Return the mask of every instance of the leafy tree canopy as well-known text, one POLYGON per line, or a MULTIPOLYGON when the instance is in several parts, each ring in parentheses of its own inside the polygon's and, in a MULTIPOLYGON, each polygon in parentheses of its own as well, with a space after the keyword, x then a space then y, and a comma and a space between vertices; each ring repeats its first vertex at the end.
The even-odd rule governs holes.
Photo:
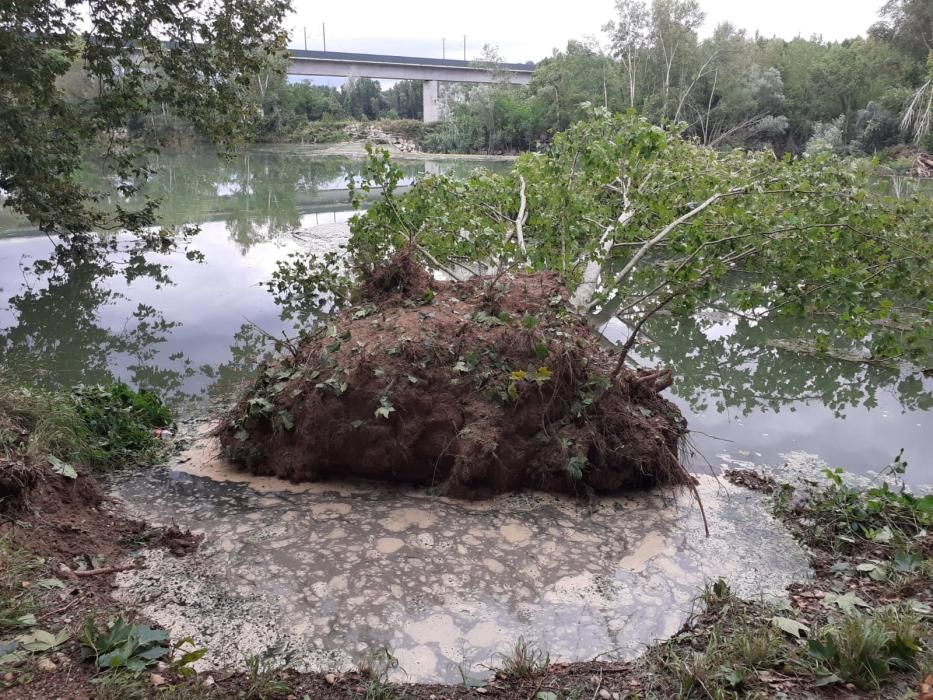
MULTIPOLYGON (((929 234, 933 205, 928 197, 896 198, 882 196, 866 165, 827 156, 777 158, 770 151, 719 153, 682 138, 679 129, 657 127, 633 114, 614 116, 602 109, 558 135, 546 153, 522 155, 511 173, 502 175, 479 171, 464 182, 438 176, 425 178, 400 197, 393 192, 401 174, 385 154, 371 158, 364 187, 383 187, 384 199, 351 222, 350 261, 355 274, 364 276, 399 247, 414 246, 429 265, 455 276, 478 270, 524 268, 559 271, 576 290, 575 303, 589 309, 610 304, 634 329, 631 344, 645 321, 664 308, 687 313, 716 301, 753 319, 774 315, 818 317, 826 320, 809 338, 822 350, 833 344, 867 351, 872 359, 909 357, 921 363, 930 363, 933 241, 929 234)), ((338 259, 302 261, 302 270, 286 264, 274 280, 280 295, 308 298, 317 291, 308 279, 333 286, 338 259)), ((346 285, 339 288, 343 299, 349 298, 346 285)))
MULTIPOLYGON (((140 116, 157 109, 172 110, 223 148, 233 148, 255 133, 256 112, 253 79, 263 71, 286 40, 280 25, 289 5, 288 0, 60 0, 56 2, 7 2, 0 4, 0 174, 0 188, 6 196, 5 206, 21 213, 47 233, 61 234, 65 247, 76 248, 94 241, 89 231, 126 229, 142 233, 154 224, 156 202, 147 199, 143 206, 125 207, 119 204, 150 176, 149 157, 156 148, 134 135, 131 125, 140 116), (118 190, 117 206, 105 206, 105 194, 83 186, 75 175, 92 149, 118 190), (73 80, 76 70, 84 79, 73 80)), ((143 233, 149 247, 163 248, 172 244, 166 233, 143 233)))

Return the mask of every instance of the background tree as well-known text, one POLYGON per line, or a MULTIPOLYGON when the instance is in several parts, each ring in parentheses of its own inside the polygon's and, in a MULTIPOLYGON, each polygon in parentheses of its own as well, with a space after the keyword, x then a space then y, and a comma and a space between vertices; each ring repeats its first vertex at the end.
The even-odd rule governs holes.
MULTIPOLYGON (((101 207, 102 194, 80 186, 75 176, 89 150, 96 148, 98 161, 113 174, 123 197, 136 191, 150 174, 149 157, 158 144, 146 143, 126 131, 132 120, 164 105, 224 148, 234 147, 252 137, 259 115, 254 102, 254 76, 261 74, 276 51, 285 45, 281 23, 288 6, 287 0, 191 0, 182 7, 172 0, 89 2, 61 2, 3 3, 0 7, 0 176, 0 188, 8 195, 4 205, 22 214, 46 232, 61 235, 65 246, 78 247, 92 245, 91 229, 143 231, 155 222, 155 201, 136 209, 101 207), (96 90, 67 88, 78 66, 96 90)), ((146 239, 157 248, 170 243, 166 235, 149 233, 146 239)))

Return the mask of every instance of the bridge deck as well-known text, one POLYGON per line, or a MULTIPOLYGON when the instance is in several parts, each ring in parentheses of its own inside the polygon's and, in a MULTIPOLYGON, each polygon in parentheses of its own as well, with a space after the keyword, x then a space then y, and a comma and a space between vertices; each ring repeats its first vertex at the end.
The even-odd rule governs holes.
MULTIPOLYGON (((342 52, 307 50, 298 50, 292 49, 290 53, 293 60, 330 61, 338 63, 377 64, 386 64, 426 68, 451 68, 479 70, 487 70, 484 66, 468 61, 453 59, 445 59, 342 52)), ((496 65, 496 69, 519 73, 533 73, 536 65, 530 61, 522 64, 516 63, 505 63, 496 65)))

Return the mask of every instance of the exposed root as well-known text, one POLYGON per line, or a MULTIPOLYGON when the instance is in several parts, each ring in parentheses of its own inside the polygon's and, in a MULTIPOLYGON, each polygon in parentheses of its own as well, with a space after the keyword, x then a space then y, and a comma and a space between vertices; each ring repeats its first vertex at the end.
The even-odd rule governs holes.
POLYGON ((693 480, 676 458, 686 434, 686 423, 675 406, 658 395, 674 381, 670 369, 639 375, 626 368, 613 375, 614 359, 583 316, 567 312, 567 292, 554 273, 507 275, 490 284, 490 278, 477 277, 465 282, 433 282, 405 250, 365 282, 363 294, 369 305, 344 310, 330 327, 273 366, 263 367, 255 384, 217 430, 225 453, 235 463, 258 474, 276 475, 294 480, 315 480, 353 476, 430 485, 451 496, 473 497, 526 488, 575 493, 603 493, 668 484, 693 487, 693 480))

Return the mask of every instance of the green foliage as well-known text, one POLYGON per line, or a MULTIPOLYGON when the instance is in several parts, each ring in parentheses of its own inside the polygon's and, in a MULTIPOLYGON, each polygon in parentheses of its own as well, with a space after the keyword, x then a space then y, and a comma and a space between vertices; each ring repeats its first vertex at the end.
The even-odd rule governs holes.
POLYGON ((289 5, 286 0, 228 2, 193 0, 183 13, 169 0, 157 0, 144 4, 120 1, 88 11, 83 3, 4 3, 0 12, 0 62, 6 68, 0 75, 0 188, 6 195, 5 206, 20 213, 46 232, 61 234, 65 248, 97 248, 101 242, 88 232, 123 228, 142 234, 148 249, 174 245, 171 236, 149 230, 155 222, 156 200, 147 200, 142 207, 104 207, 105 193, 81 186, 75 177, 85 156, 96 147, 101 170, 114 176, 120 196, 132 195, 149 176, 153 145, 141 139, 139 119, 150 112, 172 112, 226 149, 234 147, 253 135, 257 118, 252 83, 284 41, 280 26, 289 5), (84 74, 87 85, 69 90, 58 81, 76 71, 84 74))
POLYGON ((549 654, 533 644, 526 641, 523 636, 519 638, 512 649, 507 653, 500 654, 498 664, 496 668, 497 673, 508 679, 519 680, 526 680, 535 678, 547 672, 550 665, 550 658, 549 654))
POLYGON ((163 445, 153 433, 154 429, 170 427, 172 423, 171 415, 156 394, 145 390, 137 392, 120 382, 108 385, 76 386, 68 393, 11 387, 7 386, 0 397, 0 429, 6 424, 23 438, 0 443, 0 447, 8 456, 25 458, 32 461, 49 461, 52 471, 74 479, 74 465, 103 469, 113 468, 155 458, 163 445))
POLYGON ((152 434, 154 429, 171 427, 172 423, 171 415, 155 393, 144 390, 137 392, 119 382, 105 386, 75 386, 72 391, 72 397, 80 419, 90 433, 91 442, 87 459, 96 466, 107 468, 127 464, 152 457, 157 453, 160 445, 159 439, 152 434))
POLYGON ((888 607, 881 616, 871 617, 858 614, 847 616, 841 623, 826 626, 807 644, 807 651, 818 666, 826 669, 839 679, 863 689, 877 688, 882 680, 894 672, 915 669, 914 660, 921 648, 923 631, 919 628, 919 621, 915 614, 888 607))
POLYGON ((25 457, 31 460, 43 460, 48 455, 56 455, 67 461, 73 461, 79 456, 85 454, 88 448, 88 431, 81 418, 74 403, 62 394, 12 386, 0 381, 0 425, 7 436, 0 446, 8 458, 25 457))
POLYGON ((141 672, 169 655, 171 650, 168 644, 168 633, 164 630, 151 628, 145 625, 132 624, 118 617, 104 629, 98 629, 93 619, 86 620, 81 632, 80 639, 82 646, 82 661, 92 661, 100 670, 114 670, 123 669, 133 672, 141 672))
MULTIPOLYGON (((801 533, 809 543, 839 552, 870 551, 893 557, 898 553, 902 554, 897 564, 898 568, 910 570, 915 567, 915 563, 908 553, 916 544, 918 536, 933 527, 933 495, 916 496, 902 487, 893 489, 887 481, 866 490, 846 485, 841 468, 823 472, 831 484, 804 501, 807 515, 814 523, 801 533)), ((888 469, 895 477, 903 474, 907 467, 900 453, 888 469)), ((779 512, 785 512, 793 506, 786 495, 778 504, 779 512)))
POLYGON ((291 693, 291 686, 283 679, 282 674, 286 665, 285 661, 267 653, 268 654, 253 655, 245 658, 246 670, 246 686, 239 696, 246 700, 264 700, 282 695, 291 693))
MULTIPOLYGON (((513 260, 532 270, 557 270, 572 287, 582 283, 581 303, 592 308, 609 302, 636 328, 662 308, 687 313, 715 300, 760 320, 771 314, 794 318, 824 316, 829 322, 819 335, 824 350, 836 347, 876 360, 903 357, 928 365, 933 337, 929 299, 933 297, 933 239, 924 233, 933 214, 933 201, 920 195, 894 199, 877 192, 870 169, 828 157, 781 159, 766 151, 718 153, 683 139, 679 129, 657 127, 632 114, 612 115, 597 109, 590 118, 557 135, 545 154, 521 156, 509 175, 478 171, 463 181, 429 175, 400 197, 395 190, 401 174, 385 152, 372 154, 359 190, 383 187, 383 197, 362 216, 352 218, 348 265, 350 278, 362 279, 394 251, 415 243, 428 265, 449 271, 513 260), (520 250, 515 234, 522 186, 526 191, 525 251, 520 250)), ((295 261, 280 270, 280 278, 304 276, 295 261)), ((331 273, 324 270, 311 284, 331 273)))

